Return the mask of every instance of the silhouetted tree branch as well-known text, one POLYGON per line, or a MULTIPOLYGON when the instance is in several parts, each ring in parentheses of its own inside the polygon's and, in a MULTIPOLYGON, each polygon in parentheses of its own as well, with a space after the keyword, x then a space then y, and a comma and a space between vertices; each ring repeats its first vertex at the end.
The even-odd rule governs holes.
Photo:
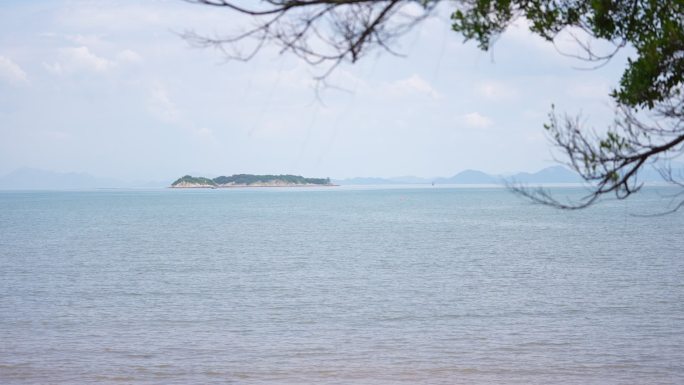
POLYGON ((664 180, 672 184, 684 187, 683 179, 672 171, 669 164, 669 156, 681 154, 684 150, 684 98, 680 95, 665 102, 659 103, 657 108, 649 111, 652 117, 639 116, 637 110, 623 105, 619 106, 614 124, 603 135, 582 126, 581 117, 564 115, 561 119, 553 109, 549 116, 549 122, 545 126, 554 145, 564 153, 565 164, 575 171, 586 181, 590 183, 591 192, 578 202, 569 203, 557 200, 545 189, 531 189, 524 186, 510 186, 513 190, 537 202, 565 209, 575 209, 587 207, 604 195, 612 193, 619 199, 625 199, 642 187, 638 180, 638 172, 646 165, 650 164, 656 166, 664 180))
POLYGON ((230 59, 245 61, 251 59, 268 44, 272 44, 280 48, 281 53, 290 52, 310 64, 324 66, 322 73, 315 78, 322 81, 343 61, 356 62, 366 53, 375 48, 379 47, 393 54, 399 54, 390 47, 395 39, 408 31, 419 22, 428 17, 436 5, 438 1, 374 0, 301 0, 235 1, 211 0, 185 0, 194 3, 225 8, 252 17, 256 24, 243 32, 228 36, 209 37, 192 32, 187 32, 182 36, 196 46, 218 48, 230 59), (407 12, 407 5, 415 5, 407 12))

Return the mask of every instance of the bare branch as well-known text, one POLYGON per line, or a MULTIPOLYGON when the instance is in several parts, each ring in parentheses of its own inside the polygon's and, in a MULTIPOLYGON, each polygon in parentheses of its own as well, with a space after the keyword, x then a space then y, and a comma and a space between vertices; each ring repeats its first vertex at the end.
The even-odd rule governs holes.
POLYGON ((233 35, 210 37, 193 32, 187 32, 181 35, 194 46, 218 48, 228 59, 244 61, 251 59, 269 43, 280 48, 280 53, 291 53, 314 66, 323 65, 323 71, 314 78, 319 81, 329 76, 331 72, 343 62, 356 62, 365 54, 378 47, 392 54, 399 55, 391 46, 393 42, 431 14, 437 4, 437 0, 424 1, 386 0, 270 0, 261 1, 185 0, 192 3, 225 8, 253 18, 254 28, 233 35), (412 4, 415 9, 412 13, 400 11, 412 4))
MULTIPOLYGON (((684 188, 684 183, 673 174, 668 162, 671 155, 680 154, 684 149, 684 140, 682 98, 678 95, 661 104, 653 112, 653 122, 649 123, 633 108, 619 105, 615 122, 604 134, 598 134, 593 130, 583 127, 579 116, 571 117, 566 115, 560 120, 553 110, 549 116, 550 121, 546 126, 551 142, 564 153, 567 165, 579 175, 590 187, 590 193, 576 202, 561 202, 552 196, 548 190, 534 189, 514 184, 510 186, 513 191, 529 198, 535 202, 549 205, 563 209, 577 209, 589 206, 606 194, 612 194, 618 199, 625 199, 641 189, 643 185, 638 179, 639 172, 647 165, 660 162, 661 174, 666 182, 684 188)), ((682 204, 677 204, 676 209, 680 208, 682 204)))

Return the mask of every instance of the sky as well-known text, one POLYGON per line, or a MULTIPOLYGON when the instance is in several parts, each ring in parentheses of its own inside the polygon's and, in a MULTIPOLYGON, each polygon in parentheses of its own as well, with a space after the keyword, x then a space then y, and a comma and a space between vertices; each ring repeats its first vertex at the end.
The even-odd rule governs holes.
POLYGON ((524 19, 509 29, 487 53, 450 30, 448 14, 453 5, 446 1, 438 13, 395 42, 393 48, 405 55, 400 57, 378 51, 371 52, 359 62, 338 67, 328 81, 345 89, 327 88, 317 98, 312 77, 321 71, 270 46, 250 62, 228 61, 219 50, 194 47, 178 35, 188 30, 207 35, 226 34, 243 26, 245 20, 230 11, 173 0, 126 1, 118 0, 4 1, 0 7, 0 176, 25 167, 64 172, 83 172, 102 177, 135 180, 173 179, 184 174, 214 176, 241 173, 266 174, 296 174, 312 177, 450 176, 469 168, 497 174, 536 170, 556 164, 554 152, 542 128, 553 102, 557 111, 581 115, 589 127, 602 127, 612 121, 614 108, 607 93, 618 83, 629 50, 622 52, 604 67, 589 70, 590 64, 559 54, 578 50, 568 35, 560 35, 555 47, 527 31, 524 19))

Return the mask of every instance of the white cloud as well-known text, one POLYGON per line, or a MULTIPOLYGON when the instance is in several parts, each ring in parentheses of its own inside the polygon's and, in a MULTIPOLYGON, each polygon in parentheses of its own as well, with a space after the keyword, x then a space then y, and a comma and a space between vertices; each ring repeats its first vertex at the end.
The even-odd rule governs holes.
POLYGON ((54 74, 63 74, 64 70, 59 62, 54 62, 56 63, 43 63, 44 68, 49 72, 53 73, 54 74))
POLYGON ((105 72, 114 67, 116 63, 104 58, 98 56, 90 51, 88 47, 84 46, 74 47, 64 48, 60 50, 60 61, 53 63, 44 63, 45 68, 49 71, 58 74, 70 73, 82 71, 86 71, 100 73, 105 72))
POLYGON ((406 17, 413 19, 414 18, 424 15, 425 11, 423 7, 416 3, 410 2, 406 2, 408 3, 403 4, 400 10, 400 15, 406 17))
POLYGON ((486 128, 492 126, 493 122, 490 118, 481 114, 477 112, 472 112, 466 114, 461 117, 463 122, 467 126, 473 128, 486 128))
POLYGON ((387 86, 384 91, 396 96, 425 95, 435 99, 441 98, 441 94, 434 89, 427 81, 417 74, 415 74, 407 78, 395 81, 387 86))
POLYGON ((169 123, 178 123, 181 115, 180 112, 164 87, 160 84, 157 84, 152 87, 149 94, 147 106, 149 111, 160 120, 169 123))
POLYGON ((28 77, 21 67, 10 59, 0 55, 0 79, 10 84, 16 85, 28 82, 28 77))
POLYGON ((208 138, 214 137, 213 136, 213 132, 211 129, 204 127, 197 130, 196 129, 196 134, 201 137, 208 138))
POLYGON ((120 63, 138 63, 142 61, 143 59, 141 55, 134 51, 129 49, 125 49, 127 50, 120 51, 117 55, 117 62, 120 63))
POLYGON ((558 53, 554 47, 553 43, 547 41, 530 31, 531 23, 526 18, 522 17, 515 20, 506 30, 501 40, 509 40, 525 47, 540 51, 550 55, 553 57, 557 57, 558 53))
POLYGON ((112 62, 104 58, 102 58, 94 54, 85 46, 74 48, 67 48, 65 50, 72 62, 77 68, 90 70, 98 72, 106 71, 113 66, 112 62))
POLYGON ((590 63, 572 57, 587 57, 587 52, 584 47, 591 47, 592 52, 597 58, 608 54, 614 51, 615 47, 613 43, 603 39, 597 39, 590 34, 578 27, 572 27, 566 28, 555 35, 552 42, 546 40, 530 30, 531 22, 525 18, 522 17, 517 19, 508 27, 500 40, 513 42, 527 48, 532 49, 545 55, 547 60, 561 61, 582 68, 588 69, 593 67, 598 63, 590 63))
POLYGON ((94 35, 82 35, 78 34, 76 35, 67 35, 66 38, 76 44, 80 46, 92 46, 101 45, 103 42, 100 36, 94 35))
POLYGON ((143 61, 142 56, 136 51, 129 49, 125 49, 118 52, 114 60, 99 56, 94 53, 86 46, 74 47, 63 48, 59 50, 59 57, 58 61, 51 63, 43 63, 43 66, 50 72, 59 75, 81 72, 104 73, 122 65, 139 63, 143 61))
POLYGON ((500 82, 492 81, 486 81, 479 85, 477 90, 480 95, 490 100, 496 101, 503 100, 508 100, 516 97, 518 93, 516 89, 510 86, 500 82))
POLYGON ((332 72, 326 80, 328 83, 334 87, 345 90, 354 92, 359 91, 368 91, 369 86, 367 82, 352 72, 349 71, 342 68, 339 68, 332 72))

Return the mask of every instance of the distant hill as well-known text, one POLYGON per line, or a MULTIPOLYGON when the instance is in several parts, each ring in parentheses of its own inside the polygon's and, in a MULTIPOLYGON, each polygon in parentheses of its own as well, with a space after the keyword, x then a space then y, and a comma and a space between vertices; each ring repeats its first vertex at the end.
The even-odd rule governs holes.
MULTIPOLYGON (((450 177, 426 178, 407 176, 390 178, 364 177, 336 180, 334 182, 341 185, 356 185, 421 184, 442 184, 473 185, 477 184, 488 185, 502 185, 506 183, 537 184, 549 184, 582 183, 583 179, 575 172, 563 166, 558 165, 545 168, 533 173, 521 172, 506 176, 489 174, 478 170, 466 170, 450 177)), ((648 166, 640 171, 638 180, 642 182, 653 183, 663 182, 661 175, 654 166, 648 166)), ((684 163, 678 162, 671 162, 672 174, 684 180, 684 163)))
POLYGON ((84 189, 114 187, 120 186, 122 182, 112 179, 104 178, 100 178, 84 173, 66 173, 27 168, 23 168, 14 171, 4 176, 0 177, 0 189, 69 189, 84 189))
POLYGON ((501 182, 501 178, 496 176, 490 175, 480 171, 474 170, 465 170, 451 177, 447 178, 439 178, 435 180, 435 184, 498 184, 501 182))
POLYGON ((581 177, 576 173, 562 166, 554 166, 545 168, 535 173, 530 173, 524 172, 518 173, 506 178, 505 179, 514 183, 579 183, 583 181, 581 177))
POLYGON ((374 184, 378 185, 389 184, 449 184, 472 185, 476 184, 489 185, 498 185, 503 184, 508 181, 519 183, 577 183, 582 181, 578 175, 570 170, 562 166, 555 166, 546 168, 534 173, 521 172, 510 176, 493 175, 477 170, 466 170, 449 177, 440 177, 431 179, 407 176, 391 178, 353 178, 334 181, 342 185, 361 185, 374 184))
POLYGON ((127 182, 111 178, 103 178, 94 176, 86 173, 64 172, 60 172, 29 168, 20 168, 10 173, 0 177, 0 190, 64 190, 110 188, 156 188, 168 186, 168 182, 152 181, 141 181, 127 182))

